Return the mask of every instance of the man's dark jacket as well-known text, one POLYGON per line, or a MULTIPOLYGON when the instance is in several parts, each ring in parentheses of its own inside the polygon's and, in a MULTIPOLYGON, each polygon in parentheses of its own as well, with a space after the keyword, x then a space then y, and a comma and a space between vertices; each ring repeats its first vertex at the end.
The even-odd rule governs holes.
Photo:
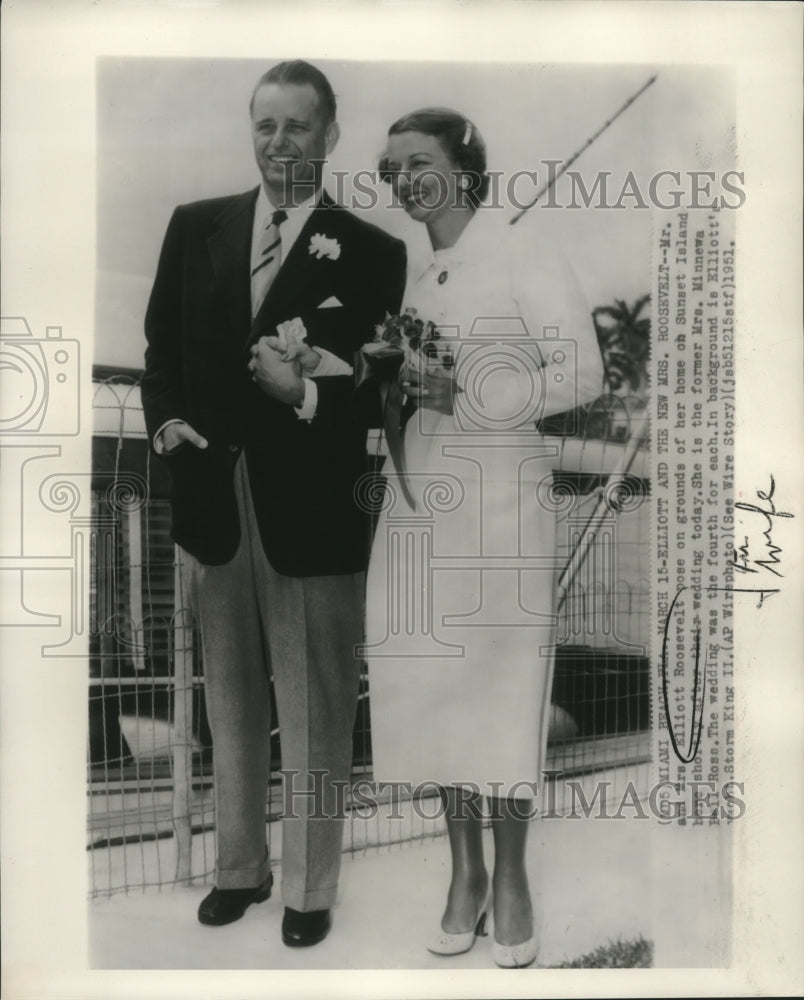
POLYGON ((204 564, 224 564, 234 556, 241 532, 233 484, 233 469, 244 450, 263 548, 274 569, 292 577, 351 573, 366 567, 368 524, 355 495, 355 485, 366 470, 366 435, 353 406, 354 379, 350 376, 318 377, 318 407, 313 421, 300 420, 292 407, 267 397, 251 379, 247 367, 251 347, 262 335, 275 335, 278 323, 298 317, 304 322, 311 347, 322 347, 351 364, 360 345, 372 339, 375 325, 399 310, 405 281, 405 249, 402 243, 335 204, 324 194, 284 261, 255 319, 251 321, 250 254, 257 191, 181 206, 174 213, 167 229, 145 323, 148 345, 141 391, 149 439, 168 420, 181 417, 210 442, 206 450, 184 443, 165 457, 171 472, 172 537, 204 564), (310 252, 312 237, 319 234, 332 242, 333 252, 321 257, 310 252), (320 308, 329 299, 341 304, 320 308))

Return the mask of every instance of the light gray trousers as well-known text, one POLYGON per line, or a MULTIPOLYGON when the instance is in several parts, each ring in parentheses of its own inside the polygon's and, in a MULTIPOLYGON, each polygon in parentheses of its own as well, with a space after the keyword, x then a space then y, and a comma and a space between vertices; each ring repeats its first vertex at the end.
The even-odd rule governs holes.
POLYGON ((206 706, 212 734, 216 814, 216 885, 220 890, 258 886, 269 874, 266 846, 266 798, 270 775, 270 713, 269 674, 273 673, 284 777, 282 848, 282 899, 285 905, 301 911, 329 908, 335 903, 342 850, 344 792, 331 783, 349 781, 360 666, 353 650, 362 641, 364 574, 298 578, 283 576, 273 571, 262 549, 248 485, 245 459, 241 456, 234 474, 241 525, 241 541, 234 559, 224 566, 205 566, 183 550, 181 554, 185 595, 202 635, 206 706))

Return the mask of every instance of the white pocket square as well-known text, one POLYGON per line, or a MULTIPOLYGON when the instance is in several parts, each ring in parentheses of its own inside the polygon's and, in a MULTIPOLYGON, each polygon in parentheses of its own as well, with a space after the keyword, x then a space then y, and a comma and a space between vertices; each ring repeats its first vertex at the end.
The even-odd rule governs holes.
POLYGON ((342 307, 342 303, 334 296, 330 296, 329 298, 320 303, 318 307, 319 309, 330 308, 342 307))

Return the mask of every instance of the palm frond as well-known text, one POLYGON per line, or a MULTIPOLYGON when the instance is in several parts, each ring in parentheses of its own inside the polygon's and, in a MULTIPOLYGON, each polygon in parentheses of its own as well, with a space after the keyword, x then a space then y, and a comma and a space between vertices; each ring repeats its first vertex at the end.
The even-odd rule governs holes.
POLYGON ((651 298, 649 293, 637 299, 630 308, 625 300, 615 298, 613 305, 598 306, 591 312, 603 358, 606 382, 612 391, 618 390, 627 385, 634 392, 647 385, 648 379, 647 363, 650 346, 650 318, 639 316, 651 298))

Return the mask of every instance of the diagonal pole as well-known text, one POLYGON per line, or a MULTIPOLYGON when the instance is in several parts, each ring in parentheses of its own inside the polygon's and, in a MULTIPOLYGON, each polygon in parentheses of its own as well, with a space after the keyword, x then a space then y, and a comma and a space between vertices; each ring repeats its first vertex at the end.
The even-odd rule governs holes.
MULTIPOLYGON (((603 520, 612 508, 604 491, 601 495, 586 524, 579 540, 559 580, 557 587, 558 592, 557 611, 560 614, 573 583, 585 561, 591 547, 595 540, 596 532, 603 520)), ((641 444, 648 431, 649 423, 647 411, 637 418, 637 424, 632 433, 621 460, 614 472, 608 478, 607 489, 619 483, 624 483, 641 444)))
POLYGON ((644 84, 584 143, 579 150, 573 153, 537 192, 530 204, 524 207, 509 220, 509 225, 515 225, 538 201, 545 194, 554 186, 559 177, 563 175, 594 142, 654 83, 659 74, 655 74, 644 84))

